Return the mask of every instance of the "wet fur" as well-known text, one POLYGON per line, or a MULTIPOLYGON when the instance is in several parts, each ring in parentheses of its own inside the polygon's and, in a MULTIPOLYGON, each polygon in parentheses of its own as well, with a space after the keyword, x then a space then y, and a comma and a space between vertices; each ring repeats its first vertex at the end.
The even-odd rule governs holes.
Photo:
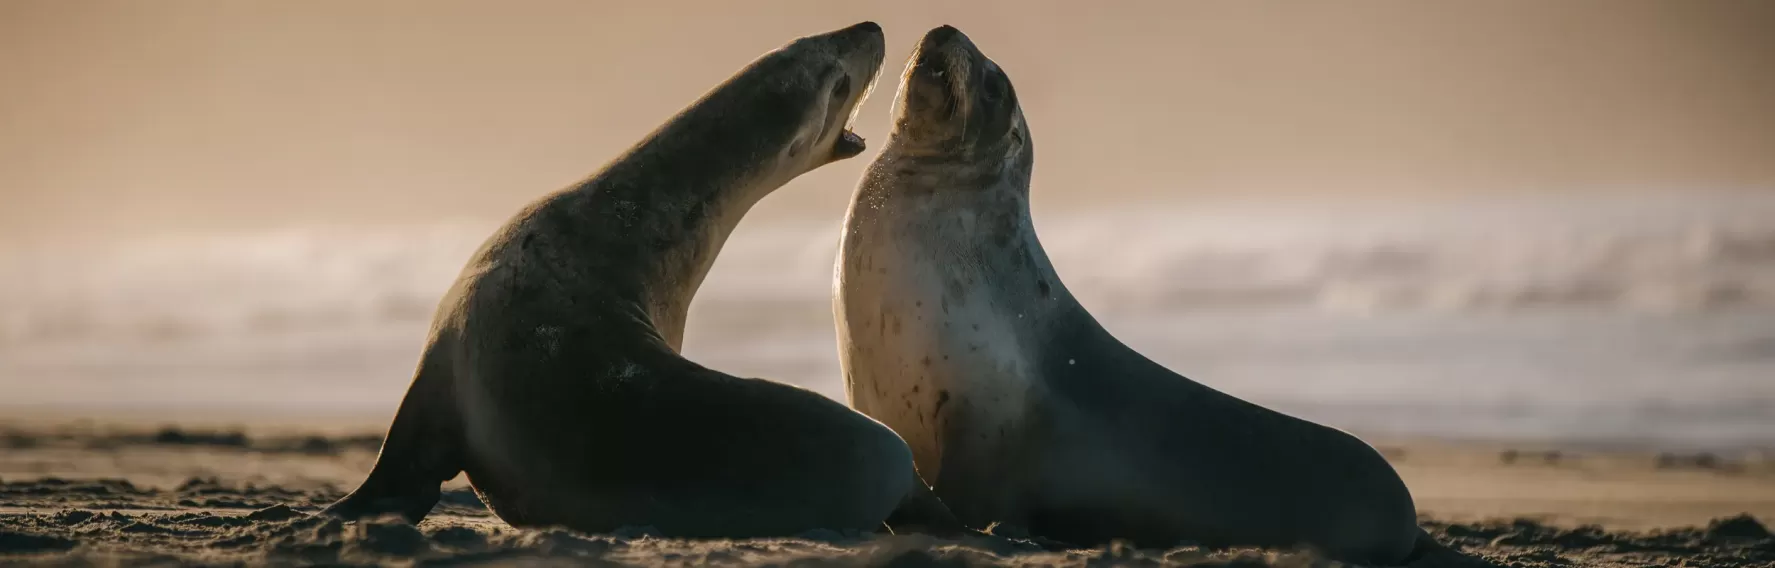
POLYGON ((903 502, 930 494, 916 476, 906 444, 881 424, 811 391, 761 379, 736 377, 703 367, 679 356, 688 304, 730 232, 753 203, 800 174, 845 156, 837 141, 881 64, 882 40, 879 26, 863 25, 801 39, 754 61, 582 183, 544 197, 519 213, 483 245, 441 302, 418 370, 368 480, 327 512, 351 518, 397 510, 416 523, 437 502, 439 485, 463 471, 492 510, 513 526, 563 526, 592 533, 648 525, 671 537, 744 537, 790 535, 811 529, 874 530, 903 502))
POLYGON ((928 34, 909 64, 897 102, 895 133, 859 185, 842 234, 835 299, 841 358, 851 405, 900 432, 939 497, 970 527, 998 523, 1022 527, 1035 535, 1087 545, 1123 537, 1143 546, 1168 547, 1187 540, 1213 545, 1311 546, 1344 560, 1391 562, 1405 559, 1420 535, 1410 494, 1378 452, 1348 434, 1249 404, 1173 373, 1115 340, 1066 290, 1036 237, 1027 202, 1034 146, 1007 77, 956 30, 942 27, 928 34))

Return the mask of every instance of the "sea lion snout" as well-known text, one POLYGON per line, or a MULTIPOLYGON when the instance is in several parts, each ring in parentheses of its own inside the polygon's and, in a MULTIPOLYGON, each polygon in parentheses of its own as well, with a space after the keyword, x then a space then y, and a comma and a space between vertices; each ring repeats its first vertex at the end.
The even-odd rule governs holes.
POLYGON ((961 48, 972 51, 976 51, 970 39, 958 29, 949 25, 943 25, 928 31, 921 41, 919 49, 923 52, 939 52, 957 48, 961 48))
POLYGON ((873 43, 879 45, 884 44, 884 36, 883 29, 878 23, 871 21, 865 21, 831 33, 835 38, 859 44, 873 43))
POLYGON ((896 99, 893 148, 899 155, 913 156, 961 158, 982 164, 1012 160, 1025 152, 1027 139, 1020 130, 1021 116, 1014 92, 1004 71, 965 34, 954 27, 945 25, 928 31, 908 60, 900 91, 896 99))
POLYGON ((948 82, 953 82, 967 75, 969 69, 976 65, 983 56, 970 39, 958 29, 952 26, 944 25, 927 32, 921 41, 913 58, 912 68, 913 74, 944 79, 948 82))
POLYGON ((877 73, 885 57, 885 38, 882 26, 872 21, 865 21, 846 28, 826 33, 816 37, 824 41, 859 87, 871 82, 877 73))
POLYGON ((980 54, 964 34, 954 27, 945 25, 927 32, 909 59, 896 102, 895 123, 897 139, 910 145, 944 144, 954 141, 960 133, 955 126, 965 119, 970 89, 969 76, 980 54))
POLYGON ((797 164, 809 169, 861 154, 866 148, 865 140, 851 129, 862 104, 872 91, 885 58, 885 39, 881 26, 870 20, 838 30, 802 37, 766 57, 775 57, 774 68, 783 72, 774 77, 764 76, 764 81, 770 85, 766 90, 780 92, 790 100, 777 106, 817 109, 820 115, 807 117, 818 122, 807 123, 789 148, 788 155, 800 157, 797 164))

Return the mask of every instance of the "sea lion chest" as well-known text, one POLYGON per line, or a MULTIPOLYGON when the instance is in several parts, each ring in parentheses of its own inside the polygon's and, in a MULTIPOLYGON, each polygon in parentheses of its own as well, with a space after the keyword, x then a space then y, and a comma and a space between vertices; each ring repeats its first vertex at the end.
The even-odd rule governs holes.
POLYGON ((988 265, 956 248, 947 232, 966 232, 973 220, 967 211, 956 211, 925 223, 887 225, 853 221, 846 234, 838 266, 840 283, 836 309, 840 323, 841 354, 850 398, 854 407, 894 429, 910 445, 921 474, 941 490, 944 482, 961 482, 1005 465, 986 463, 995 456, 1009 458, 1024 436, 1034 406, 1043 396, 1028 351, 1032 323, 1018 301, 1001 292, 988 265))

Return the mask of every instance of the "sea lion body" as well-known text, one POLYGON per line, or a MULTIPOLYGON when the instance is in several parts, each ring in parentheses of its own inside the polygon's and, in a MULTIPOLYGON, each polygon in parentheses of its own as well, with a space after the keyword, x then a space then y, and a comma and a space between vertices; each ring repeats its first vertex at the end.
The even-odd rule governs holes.
POLYGON ((895 132, 861 182, 847 217, 838 258, 835 306, 842 363, 852 406, 890 426, 909 443, 923 477, 961 521, 975 527, 993 523, 1022 527, 1034 535, 1080 544, 1100 544, 1119 537, 1143 546, 1170 547, 1184 540, 1219 546, 1312 546, 1338 559, 1392 563, 1409 557, 1421 535, 1410 494, 1394 470, 1373 448, 1346 433, 1262 408, 1182 377, 1134 351, 1109 334, 1067 291, 1036 237, 1027 203, 1034 148, 1009 79, 960 32, 945 26, 929 33, 909 63, 897 101, 895 132))
POLYGON ((752 204, 801 173, 862 152, 862 142, 847 127, 878 71, 884 53, 881 28, 866 23, 798 40, 756 59, 584 182, 540 199, 520 212, 481 247, 441 302, 414 380, 398 411, 374 469, 360 488, 327 510, 348 518, 396 511, 417 522, 437 503, 440 483, 464 471, 480 496, 500 518, 516 526, 563 526, 590 533, 643 525, 677 537, 745 537, 790 535, 811 529, 872 530, 920 488, 908 448, 890 429, 814 392, 766 380, 729 376, 679 356, 688 304, 730 232, 752 204))

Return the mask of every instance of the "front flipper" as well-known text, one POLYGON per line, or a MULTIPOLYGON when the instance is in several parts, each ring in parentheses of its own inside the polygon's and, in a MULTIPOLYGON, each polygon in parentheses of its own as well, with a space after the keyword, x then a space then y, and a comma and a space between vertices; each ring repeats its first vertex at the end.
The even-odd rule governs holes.
POLYGON ((894 534, 922 533, 944 538, 954 538, 966 535, 976 535, 981 534, 965 526, 921 479, 917 479, 915 474, 914 487, 884 522, 894 534))
POLYGON ((390 513, 399 513, 411 523, 419 523, 441 499, 441 491, 438 484, 413 484, 405 486, 386 484, 378 486, 368 479, 364 484, 347 496, 324 509, 321 514, 334 516, 349 520, 380 516, 390 513))
POLYGON ((463 469, 460 420, 457 415, 449 369, 427 363, 432 359, 429 352, 398 410, 373 468, 365 481, 350 494, 323 510, 322 514, 354 519, 398 512, 414 524, 423 519, 441 498, 441 484, 455 478, 463 469))

